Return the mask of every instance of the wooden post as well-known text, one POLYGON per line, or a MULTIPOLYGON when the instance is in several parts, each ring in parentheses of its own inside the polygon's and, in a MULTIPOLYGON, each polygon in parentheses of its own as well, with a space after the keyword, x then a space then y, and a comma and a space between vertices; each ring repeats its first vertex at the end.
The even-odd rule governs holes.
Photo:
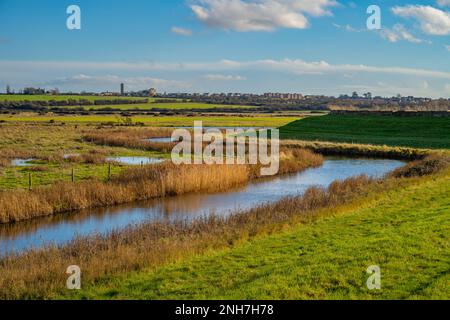
POLYGON ((109 163, 108 166, 108 181, 110 181, 111 177, 111 163, 109 163))
POLYGON ((71 181, 74 182, 74 170, 72 167, 71 176, 71 181))
POLYGON ((29 189, 31 192, 32 188, 32 176, 30 171, 29 173, 29 189))

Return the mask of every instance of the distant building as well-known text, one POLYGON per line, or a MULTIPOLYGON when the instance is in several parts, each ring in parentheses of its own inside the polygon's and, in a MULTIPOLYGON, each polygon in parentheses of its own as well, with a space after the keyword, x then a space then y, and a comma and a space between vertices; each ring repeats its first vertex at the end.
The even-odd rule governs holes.
POLYGON ((9 94, 7 95, 11 94, 11 90, 9 85, 7 85, 6 88, 6 94, 9 94))
POLYGON ((120 86, 120 94, 122 97, 125 93, 125 88, 124 83, 121 83, 120 86))
POLYGON ((157 94, 157 92, 155 88, 150 88, 149 91, 149 96, 152 97, 156 96, 157 94))
POLYGON ((264 97, 269 98, 276 99, 295 100, 301 100, 304 98, 302 94, 294 93, 266 93, 265 92, 264 97))

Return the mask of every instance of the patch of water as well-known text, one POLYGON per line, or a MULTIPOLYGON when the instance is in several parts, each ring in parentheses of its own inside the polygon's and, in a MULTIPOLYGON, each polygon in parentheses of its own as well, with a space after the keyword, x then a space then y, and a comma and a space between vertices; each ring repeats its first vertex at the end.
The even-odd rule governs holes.
POLYGON ((160 163, 164 161, 164 159, 148 157, 108 157, 106 160, 110 162, 117 162, 121 164, 128 165, 142 165, 155 164, 160 163))

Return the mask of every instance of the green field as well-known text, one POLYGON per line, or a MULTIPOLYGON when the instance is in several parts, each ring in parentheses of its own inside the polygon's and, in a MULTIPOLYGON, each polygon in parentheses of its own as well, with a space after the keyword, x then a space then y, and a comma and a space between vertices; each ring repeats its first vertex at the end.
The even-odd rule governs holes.
MULTIPOLYGON (((136 116, 132 117, 133 123, 140 122, 150 126, 166 127, 189 126, 193 126, 194 121, 203 121, 203 126, 216 126, 231 127, 235 126, 252 127, 280 127, 299 119, 299 117, 242 117, 230 116, 222 117, 218 116, 212 117, 207 116, 201 117, 173 116, 175 117, 161 116, 156 117, 150 116, 136 116)), ((101 116, 53 116, 0 115, 0 121, 13 122, 17 122, 40 123, 53 121, 56 123, 105 123, 109 122, 118 123, 122 117, 113 115, 101 116)))
POLYGON ((332 216, 311 224, 292 226, 286 231, 269 236, 257 238, 229 249, 192 258, 157 269, 129 274, 89 286, 73 298, 126 299, 450 299, 450 239, 448 235, 450 231, 450 176, 448 172, 437 177, 424 178, 369 198, 351 206, 329 210, 332 216), (377 265, 381 267, 382 289, 371 291, 365 286, 368 276, 366 269, 372 265, 377 265))
MULTIPOLYGON (((95 96, 61 95, 0 95, 0 101, 48 101, 52 100, 57 101, 65 101, 70 99, 77 100, 83 99, 92 102, 99 100, 114 100, 118 99, 129 100, 141 100, 148 99, 148 103, 140 104, 103 105, 82 106, 86 110, 91 110, 108 109, 106 108, 121 110, 134 110, 138 109, 142 110, 161 109, 179 110, 183 109, 187 110, 194 109, 212 109, 221 108, 244 109, 250 109, 255 107, 250 106, 236 105, 225 105, 189 102, 182 102, 182 99, 168 99, 171 100, 176 100, 179 102, 170 102, 166 103, 156 102, 159 100, 168 100, 163 98, 134 97, 120 96, 95 96)), ((80 106, 63 106, 60 108, 79 108, 80 106)))
POLYGON ((109 108, 113 109, 126 110, 144 110, 159 109, 180 110, 184 110, 201 109, 199 110, 227 108, 231 109, 249 109, 256 108, 251 106, 231 105, 205 104, 207 103, 196 103, 188 102, 184 103, 180 102, 181 103, 155 103, 139 104, 117 105, 88 106, 83 107, 87 110, 97 110, 109 108))
POLYGON ((0 101, 48 101, 52 100, 57 101, 64 101, 70 99, 77 100, 81 99, 91 101, 91 102, 99 100, 111 100, 120 99, 135 100, 139 100, 148 99, 150 103, 156 100, 154 98, 140 97, 131 97, 109 96, 102 96, 80 95, 0 95, 0 101))
POLYGON ((416 116, 403 117, 399 116, 393 116, 375 115, 371 116, 365 115, 358 116, 348 115, 326 115, 328 116, 306 118, 289 124, 281 128, 281 138, 286 139, 315 140, 337 142, 347 142, 354 143, 412 147, 423 148, 450 148, 450 117, 416 116))

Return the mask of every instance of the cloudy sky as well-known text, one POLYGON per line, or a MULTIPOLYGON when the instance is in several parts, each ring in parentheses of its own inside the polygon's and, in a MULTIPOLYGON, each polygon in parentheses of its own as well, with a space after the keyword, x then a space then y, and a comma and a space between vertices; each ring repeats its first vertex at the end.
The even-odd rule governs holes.
POLYGON ((450 0, 435 0, 425 1, 403 0, 398 1, 292 0, 73 0, 0 0, 0 93, 8 84, 15 89, 32 86, 78 91, 118 91, 120 82, 124 82, 130 91, 155 87, 161 92, 250 92, 259 93, 271 91, 334 95, 356 91, 361 93, 369 91, 377 95, 390 96, 398 94, 450 98, 450 0), (366 11, 369 5, 379 5, 382 15, 382 30, 368 30, 366 21, 369 16, 366 11), (81 8, 81 30, 67 30, 67 7, 74 4, 81 8))

